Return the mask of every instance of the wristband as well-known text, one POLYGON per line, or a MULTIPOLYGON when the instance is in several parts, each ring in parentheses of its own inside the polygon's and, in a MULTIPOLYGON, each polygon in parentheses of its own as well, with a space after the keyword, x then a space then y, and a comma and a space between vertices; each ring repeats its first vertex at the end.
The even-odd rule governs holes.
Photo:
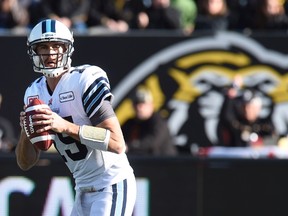
POLYGON ((106 129, 98 127, 91 126, 85 125, 81 125, 79 131, 79 136, 81 143, 94 149, 100 150, 103 151, 107 151, 110 138, 110 131, 106 129))

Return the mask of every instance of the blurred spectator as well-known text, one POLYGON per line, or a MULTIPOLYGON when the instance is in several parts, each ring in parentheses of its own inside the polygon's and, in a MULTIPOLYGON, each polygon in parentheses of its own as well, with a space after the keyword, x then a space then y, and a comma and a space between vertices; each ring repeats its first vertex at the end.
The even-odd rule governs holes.
POLYGON ((195 21, 195 30, 225 30, 236 29, 238 24, 238 14, 234 12, 232 14, 227 4, 226 0, 202 0, 200 1, 196 1, 199 3, 197 4, 198 10, 198 14, 195 21))
POLYGON ((233 80, 232 85, 227 88, 226 93, 225 93, 228 98, 228 99, 232 99, 238 96, 241 91, 241 90, 243 86, 243 80, 242 76, 238 75, 235 75, 234 79, 233 80))
POLYGON ((124 5, 122 11, 126 21, 128 22, 129 28, 134 29, 138 29, 138 15, 139 13, 144 11, 147 6, 147 5, 144 4, 144 0, 127 0, 124 5))
POLYGON ((25 5, 28 11, 30 19, 29 25, 29 29, 31 29, 33 27, 39 22, 45 18, 46 18, 46 13, 45 15, 44 10, 42 4, 42 0, 23 0, 21 1, 25 1, 25 5))
POLYGON ((171 5, 179 10, 181 14, 181 27, 186 36, 192 33, 194 29, 195 21, 197 14, 197 6, 194 0, 171 0, 171 5))
POLYGON ((230 30, 240 31, 247 30, 248 25, 250 25, 251 19, 251 17, 254 17, 255 13, 255 9, 256 1, 259 1, 257 0, 228 0, 227 3, 228 9, 229 7, 230 14, 233 14, 233 26, 232 24, 230 30))
POLYGON ((129 30, 129 26, 124 17, 121 10, 120 12, 116 7, 114 0, 91 0, 91 4, 89 12, 89 14, 87 22, 88 27, 96 32, 96 33, 104 30, 114 32, 126 32, 129 30))
POLYGON ((45 16, 44 18, 56 19, 56 20, 60 21, 66 25, 69 28, 73 29, 75 33, 86 33, 87 28, 86 24, 88 15, 88 13, 90 6, 90 0, 42 0, 41 3, 43 12, 45 16))
POLYGON ((249 20, 250 26, 248 25, 252 30, 287 30, 288 28, 288 17, 285 11, 284 2, 285 1, 279 0, 257 0, 256 4, 254 4, 256 8, 255 9, 255 13, 253 17, 249 20))
POLYGON ((261 98, 257 96, 253 90, 246 89, 241 91, 236 97, 228 98, 227 99, 223 106, 223 114, 219 121, 218 129, 219 145, 221 146, 234 147, 232 146, 243 147, 249 147, 247 146, 256 147, 263 146, 269 144, 276 144, 278 140, 277 134, 271 120, 261 119, 260 115, 262 108, 262 102, 261 98), (272 140, 275 140, 269 143, 267 142, 272 140))
POLYGON ((14 33, 26 33, 29 22, 29 14, 27 9, 23 4, 22 5, 20 0, 1 0, 0 3, 0 11, 0 31, 4 32, 8 30, 12 31, 14 33))
POLYGON ((181 14, 179 10, 172 6, 170 0, 152 0, 151 5, 147 7, 145 7, 142 11, 137 14, 136 19, 136 29, 151 29, 156 30, 154 29, 161 30, 181 30, 181 14))
POLYGON ((135 112, 135 117, 128 120, 122 127, 123 132, 124 136, 127 146, 127 154, 142 155, 176 155, 177 153, 176 146, 173 142, 173 138, 170 133, 166 120, 159 113, 154 110, 153 98, 151 93, 148 89, 140 88, 135 93, 133 96, 133 105, 135 112))
MULTIPOLYGON (((6 118, 2 116, 0 116, 0 151, 3 152, 13 152, 15 148, 17 140, 16 138, 14 129, 12 123, 6 118)), ((3 101, 3 98, 1 94, 0 95, 0 109, 3 101)))

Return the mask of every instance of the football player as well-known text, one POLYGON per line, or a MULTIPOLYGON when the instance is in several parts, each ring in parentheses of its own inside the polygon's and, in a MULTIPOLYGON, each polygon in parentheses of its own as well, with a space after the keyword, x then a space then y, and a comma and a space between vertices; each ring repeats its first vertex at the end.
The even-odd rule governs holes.
POLYGON ((65 25, 58 21, 49 19, 39 22, 31 31, 27 43, 29 55, 33 63, 33 71, 44 74, 36 79, 26 90, 24 97, 24 111, 20 111, 20 123, 22 130, 16 150, 17 163, 21 169, 26 170, 31 168, 37 163, 41 151, 31 143, 24 131, 25 108, 31 99, 36 97, 48 104, 51 109, 40 109, 32 117, 35 125, 42 126, 36 133, 52 130, 57 133, 54 145, 74 177, 76 194, 75 203, 71 215, 95 215, 99 216, 114 215, 120 215, 131 216, 136 198, 136 187, 135 176, 125 153, 125 144, 120 125, 111 104, 113 98, 107 75, 100 67, 89 65, 71 66, 71 58, 73 51, 73 35, 65 25))

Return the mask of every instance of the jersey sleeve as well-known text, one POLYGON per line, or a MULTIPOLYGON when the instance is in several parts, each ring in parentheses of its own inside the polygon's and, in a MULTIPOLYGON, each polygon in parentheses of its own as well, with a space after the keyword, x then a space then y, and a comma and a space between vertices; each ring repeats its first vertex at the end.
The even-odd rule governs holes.
POLYGON ((84 109, 88 117, 91 118, 99 109, 105 99, 111 101, 112 103, 113 96, 111 92, 109 80, 105 71, 99 67, 95 66, 91 66, 87 68, 86 68, 83 72, 80 79, 80 85, 83 87, 82 92, 82 101, 84 109))
POLYGON ((24 100, 24 104, 27 105, 29 104, 31 100, 35 98, 39 98, 40 91, 39 89, 41 88, 43 76, 39 78, 34 81, 26 88, 23 100, 24 100))

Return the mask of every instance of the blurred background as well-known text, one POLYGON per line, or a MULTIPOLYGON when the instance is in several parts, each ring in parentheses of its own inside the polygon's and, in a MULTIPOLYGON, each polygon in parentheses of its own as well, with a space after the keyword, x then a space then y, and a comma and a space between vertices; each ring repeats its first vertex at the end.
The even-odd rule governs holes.
POLYGON ((136 175, 138 195, 134 216, 183 216, 287 215, 286 200, 287 195, 288 135, 288 37, 288 3, 283 0, 111 0, 0 0, 0 56, 2 60, 0 84, 0 165, 2 171, 0 175, 0 215, 21 215, 24 211, 31 215, 69 215, 74 201, 73 181, 61 158, 53 148, 43 153, 39 165, 28 172, 23 172, 17 167, 14 150, 20 132, 19 113, 22 109, 24 92, 29 84, 40 75, 33 72, 32 63, 27 54, 26 39, 32 27, 40 21, 47 18, 59 19, 73 31, 75 40, 72 65, 94 64, 103 68, 108 74, 114 98, 113 106, 120 121, 128 148, 127 153, 136 175), (141 118, 140 111, 152 114, 141 118), (145 94, 138 95, 138 89, 145 89, 145 94))

